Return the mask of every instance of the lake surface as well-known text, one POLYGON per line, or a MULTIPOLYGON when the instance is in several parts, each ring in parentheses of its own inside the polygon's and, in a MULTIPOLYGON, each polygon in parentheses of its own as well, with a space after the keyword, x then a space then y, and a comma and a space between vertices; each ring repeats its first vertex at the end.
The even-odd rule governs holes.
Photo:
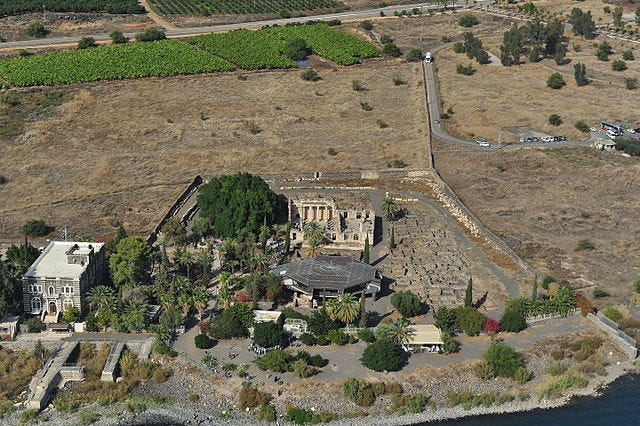
POLYGON ((636 426, 640 425, 640 375, 627 375, 612 383, 604 392, 602 396, 597 398, 577 398, 569 405, 554 409, 545 410, 539 409, 527 412, 487 416, 481 416, 431 423, 425 423, 421 425, 456 426, 501 426, 505 425, 534 426, 544 425, 551 426, 587 426, 594 425, 636 426))

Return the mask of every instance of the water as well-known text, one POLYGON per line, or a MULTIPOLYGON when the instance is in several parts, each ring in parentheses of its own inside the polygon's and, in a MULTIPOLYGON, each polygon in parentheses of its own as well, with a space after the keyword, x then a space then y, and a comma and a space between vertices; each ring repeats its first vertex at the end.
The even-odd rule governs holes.
POLYGON ((554 409, 545 410, 539 409, 527 412, 487 416, 479 416, 433 423, 423 423, 423 425, 431 425, 446 426, 450 425, 461 426, 502 426, 506 425, 533 426, 545 425, 554 426, 587 426, 596 425, 635 426, 640 425, 640 375, 627 375, 617 380, 606 389, 601 397, 595 398, 581 398, 577 399, 569 405, 554 409))

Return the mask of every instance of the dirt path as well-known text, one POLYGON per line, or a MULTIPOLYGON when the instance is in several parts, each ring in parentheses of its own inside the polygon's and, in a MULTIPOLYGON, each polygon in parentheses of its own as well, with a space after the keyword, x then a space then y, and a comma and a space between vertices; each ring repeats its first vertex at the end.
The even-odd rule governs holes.
POLYGON ((167 29, 174 30, 179 28, 167 20, 166 20, 159 14, 153 10, 147 0, 139 0, 139 2, 147 11, 148 17, 159 25, 167 29))

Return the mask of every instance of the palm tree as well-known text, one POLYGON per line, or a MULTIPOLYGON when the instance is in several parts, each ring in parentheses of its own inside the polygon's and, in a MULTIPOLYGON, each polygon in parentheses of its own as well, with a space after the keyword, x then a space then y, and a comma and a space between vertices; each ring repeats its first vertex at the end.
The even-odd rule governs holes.
POLYGON ((185 249, 178 247, 174 254, 174 259, 181 267, 185 268, 187 277, 189 279, 190 265, 194 263, 194 257, 185 249))
POLYGON ((160 295, 159 299, 160 303, 164 310, 168 310, 175 306, 176 301, 174 296, 172 294, 168 293, 163 293, 165 294, 160 295))
POLYGON ((315 239, 311 239, 313 240, 310 240, 308 245, 309 247, 309 257, 314 257, 320 254, 320 250, 321 244, 320 240, 315 239))
POLYGON ((304 232, 303 236, 304 240, 309 241, 316 240, 320 242, 324 239, 324 228, 316 222, 312 221, 304 225, 304 232))
POLYGON ((97 310, 106 309, 110 310, 114 307, 116 303, 116 299, 115 292, 112 288, 104 285, 100 285, 89 290, 87 297, 87 301, 89 306, 91 310, 97 310))
POLYGON ((193 301, 191 296, 185 293, 183 293, 178 296, 177 300, 178 304, 181 308, 184 315, 188 314, 191 308, 193 301))
POLYGON ((402 318, 392 323, 381 324, 378 328, 378 336, 387 338, 393 342, 402 345, 405 349, 405 345, 409 343, 416 332, 414 328, 410 326, 410 322, 406 318, 402 318))
POLYGON ((195 309, 198 310, 199 316, 199 321, 202 321, 202 314, 203 310, 207 307, 207 304, 209 299, 205 287, 200 286, 196 286, 193 290, 192 302, 195 309))
POLYGON ((385 197, 381 206, 381 210, 382 212, 388 220, 393 220, 398 212, 399 211, 399 207, 395 200, 390 196, 385 197))
POLYGON ((222 308, 227 308, 233 298, 233 293, 227 288, 221 288, 218 293, 217 297, 218 301, 222 303, 222 308))
POLYGON ((258 253, 257 253, 253 256, 253 260, 254 272, 262 274, 266 272, 268 270, 269 262, 269 257, 263 253, 262 252, 258 253))
POLYGON ((344 293, 334 299, 326 303, 326 308, 327 312, 331 318, 340 320, 348 326, 348 325, 358 317, 360 310, 360 304, 353 294, 349 293, 344 293))

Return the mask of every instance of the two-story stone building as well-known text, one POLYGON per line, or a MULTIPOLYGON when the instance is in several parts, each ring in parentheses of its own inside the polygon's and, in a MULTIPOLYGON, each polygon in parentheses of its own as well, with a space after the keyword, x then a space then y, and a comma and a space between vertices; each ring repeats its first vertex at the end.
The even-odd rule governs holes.
POLYGON ((87 291, 104 280, 107 274, 104 249, 104 243, 57 241, 52 241, 22 277, 23 289, 23 305, 25 314, 37 315, 49 322, 56 322, 60 313, 69 307, 77 307, 82 314, 86 305, 85 298, 87 291))

